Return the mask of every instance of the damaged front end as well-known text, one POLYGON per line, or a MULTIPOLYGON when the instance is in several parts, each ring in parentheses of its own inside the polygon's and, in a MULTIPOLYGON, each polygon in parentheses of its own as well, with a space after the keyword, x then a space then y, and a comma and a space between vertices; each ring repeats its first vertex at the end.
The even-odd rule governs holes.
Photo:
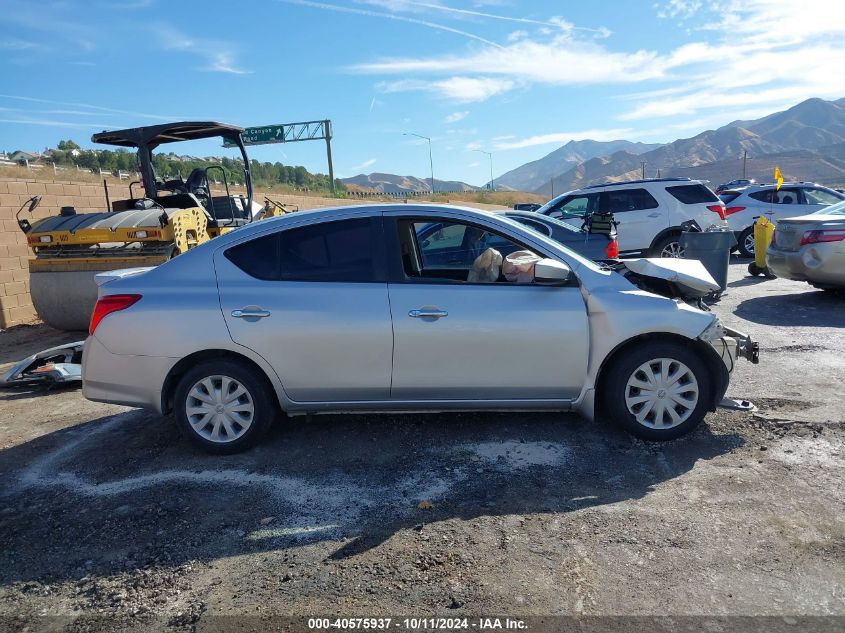
POLYGON ((743 333, 725 326, 716 318, 712 323, 698 338, 712 346, 725 364, 728 371, 732 371, 736 360, 742 358, 755 364, 759 364, 759 344, 753 341, 749 335, 743 333))
POLYGON ((0 379, 0 387, 28 385, 56 385, 82 382, 81 367, 84 341, 62 345, 45 350, 31 356, 15 364, 6 371, 0 379))

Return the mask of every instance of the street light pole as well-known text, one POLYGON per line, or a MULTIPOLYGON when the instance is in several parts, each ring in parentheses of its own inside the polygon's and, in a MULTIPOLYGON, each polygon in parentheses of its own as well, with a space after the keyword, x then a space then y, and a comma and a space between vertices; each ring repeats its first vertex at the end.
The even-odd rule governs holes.
POLYGON ((492 152, 488 152, 480 149, 476 149, 475 151, 488 155, 490 166, 490 188, 491 192, 495 191, 494 186, 493 171, 492 152))
POLYGON ((431 179, 431 188, 432 196, 435 192, 433 166, 432 150, 431 143, 431 138, 426 136, 414 133, 404 133, 402 134, 408 136, 408 135, 417 137, 425 140, 428 142, 429 150, 430 167, 431 179))

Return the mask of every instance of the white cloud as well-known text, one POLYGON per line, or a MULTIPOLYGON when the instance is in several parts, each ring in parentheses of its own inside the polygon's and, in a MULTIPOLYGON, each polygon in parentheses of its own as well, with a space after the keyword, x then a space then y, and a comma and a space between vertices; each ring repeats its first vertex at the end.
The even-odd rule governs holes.
POLYGON ((480 162, 477 161, 475 162, 470 163, 466 166, 469 168, 473 168, 478 167, 480 166, 480 162))
POLYGON ((469 32, 426 20, 388 13, 337 5, 321 2, 316 2, 309 0, 277 0, 280 2, 309 7, 325 11, 337 12, 404 22, 459 35, 466 38, 475 40, 494 47, 500 46, 492 41, 469 32))
POLYGON ((204 60, 203 65, 195 69, 203 71, 242 75, 253 72, 238 66, 231 45, 220 41, 197 38, 179 31, 168 24, 159 24, 152 27, 153 33, 164 48, 168 50, 181 51, 195 55, 204 60))
POLYGON ((391 59, 353 66, 354 71, 373 74, 413 74, 498 76, 506 78, 514 85, 521 81, 559 85, 581 84, 629 83, 662 77, 664 72, 658 56, 655 52, 639 51, 628 53, 615 53, 593 42, 580 42, 575 47, 568 38, 557 38, 551 42, 521 41, 499 48, 485 48, 469 54, 422 58, 391 59))
POLYGON ((457 102, 464 103, 483 101, 495 95, 509 91, 514 87, 515 83, 509 79, 457 77, 433 81, 417 80, 401 80, 394 82, 380 82, 376 87, 383 92, 388 93, 414 91, 429 92, 457 102))
POLYGON ((661 58, 668 77, 677 77, 683 84, 624 96, 636 103, 630 110, 620 115, 618 119, 628 121, 697 115, 701 112, 753 107, 764 112, 787 107, 810 97, 835 98, 842 96, 845 79, 845 4, 818 0, 806 0, 799 3, 777 3, 766 0, 728 0, 712 5, 694 1, 673 0, 659 7, 659 17, 693 20, 700 25, 697 31, 709 34, 708 40, 686 43, 661 58))
POLYGON ((452 124, 461 121, 469 115, 469 111, 457 111, 448 115, 443 121, 448 124, 452 124))
POLYGON ((523 139, 508 141, 502 141, 495 143, 494 148, 498 150, 509 150, 542 145, 555 144, 560 145, 572 140, 590 139, 600 141, 610 141, 624 138, 634 132, 629 128, 618 128, 614 129, 594 129, 575 132, 559 132, 533 136, 523 139))
POLYGON ((355 172, 359 172, 371 166, 378 161, 374 158, 363 161, 360 165, 351 166, 350 171, 355 172))

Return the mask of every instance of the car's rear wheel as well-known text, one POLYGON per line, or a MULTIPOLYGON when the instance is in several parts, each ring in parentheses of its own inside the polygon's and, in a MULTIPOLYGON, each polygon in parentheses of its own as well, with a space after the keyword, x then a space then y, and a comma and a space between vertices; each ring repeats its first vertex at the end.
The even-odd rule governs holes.
POLYGON ((705 364, 685 346, 671 342, 646 344, 633 348, 614 360, 604 385, 607 410, 613 420, 634 435, 643 439, 660 441, 674 439, 691 431, 702 421, 709 407, 711 390, 710 377, 705 364))
POLYGON ((754 237, 753 226, 743 230, 739 237, 738 244, 738 250, 741 255, 747 257, 755 257, 754 237))
POLYGON ((245 363, 229 360, 203 362, 186 373, 177 384, 174 401, 176 421, 183 434, 195 444, 209 452, 220 454, 228 454, 245 450, 258 442, 270 426, 277 412, 270 384, 259 371, 245 363))
POLYGON ((650 250, 650 257, 671 258, 683 258, 684 254, 684 250, 679 243, 680 234, 671 234, 659 240, 655 244, 650 250))

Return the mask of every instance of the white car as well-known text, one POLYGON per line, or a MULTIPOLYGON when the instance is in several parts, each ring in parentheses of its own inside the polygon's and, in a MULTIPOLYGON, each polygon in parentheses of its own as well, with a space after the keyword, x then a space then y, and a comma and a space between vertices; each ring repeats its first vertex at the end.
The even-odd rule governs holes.
POLYGON ((808 215, 845 200, 845 195, 834 190, 815 183, 784 183, 779 190, 774 184, 750 186, 722 192, 719 197, 726 206, 725 212, 729 226, 736 236, 740 253, 748 257, 754 257, 753 223, 763 214, 774 223, 785 218, 808 215))
POLYGON ((618 224, 618 242, 621 256, 643 254, 653 257, 680 257, 683 253, 678 241, 685 223, 694 222, 701 231, 713 225, 725 226, 725 205, 703 182, 686 178, 663 178, 594 185, 565 193, 553 199, 538 209, 538 213, 561 219, 582 218, 597 211, 612 213, 618 224))

